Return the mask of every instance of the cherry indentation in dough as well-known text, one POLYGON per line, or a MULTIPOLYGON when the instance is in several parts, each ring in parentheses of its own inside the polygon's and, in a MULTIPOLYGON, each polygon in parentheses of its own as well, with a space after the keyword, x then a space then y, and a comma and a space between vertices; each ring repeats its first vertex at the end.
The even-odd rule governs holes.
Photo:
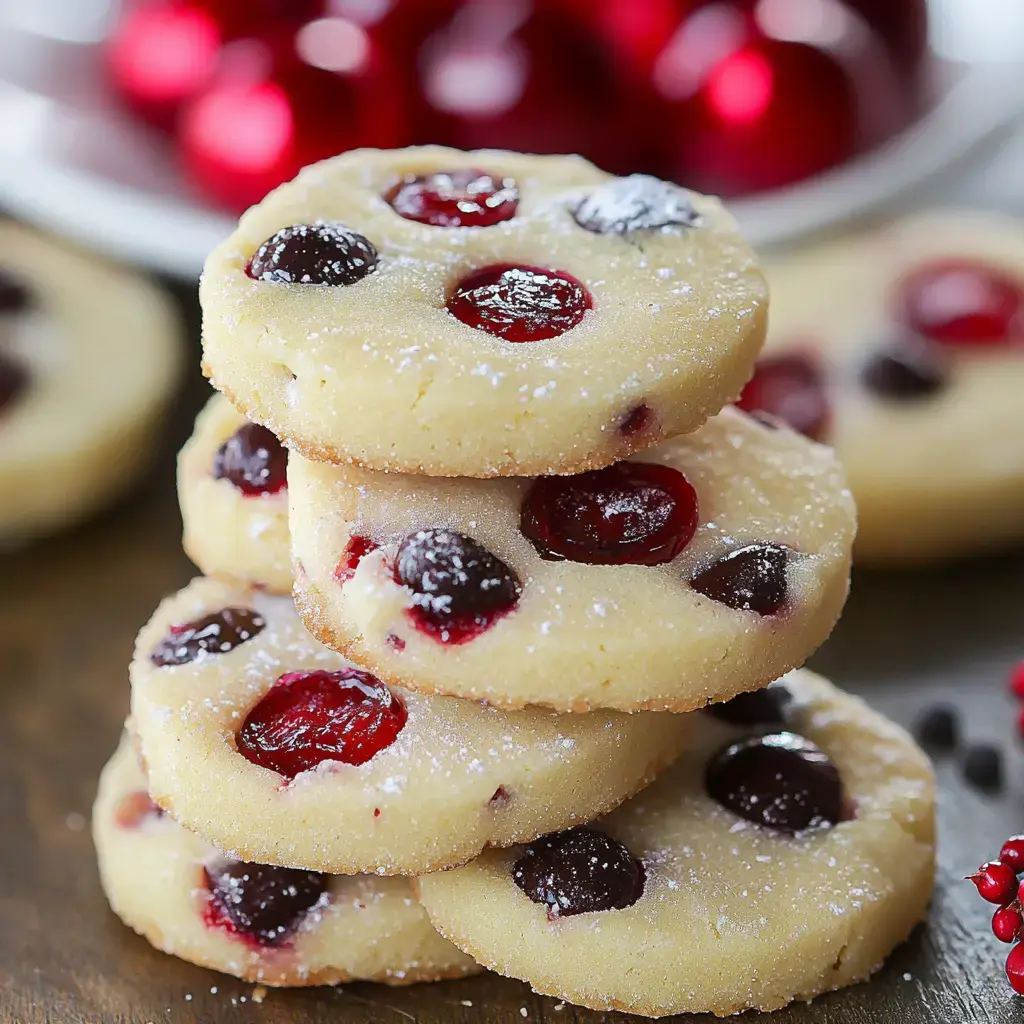
POLYGON ((758 361, 754 375, 745 387, 736 405, 747 412, 764 412, 779 418, 795 430, 815 440, 821 440, 827 430, 830 414, 823 373, 818 363, 810 357, 800 352, 766 357, 758 361))
POLYGON ((204 917, 208 926, 221 927, 257 946, 277 946, 287 941, 312 908, 318 904, 328 889, 329 875, 318 872, 234 861, 228 861, 206 867, 204 874, 209 897, 204 917))
POLYGON ((135 829, 140 827, 147 819, 164 817, 165 812, 151 798, 145 789, 128 793, 122 796, 116 806, 114 814, 114 822, 119 828, 128 829, 135 829))
POLYGON ((705 782, 708 795, 722 806, 743 819, 776 831, 794 833, 813 827, 831 826, 844 819, 844 791, 838 768, 825 752, 810 740, 787 731, 747 738, 730 744, 713 757, 707 766, 705 782))
POLYGON ((634 174, 604 183, 582 200, 573 211, 573 217, 579 226, 592 233, 623 235, 638 231, 653 230, 673 226, 693 227, 699 224, 700 220, 689 195, 678 186, 649 175, 634 174))
POLYGON ((291 779, 325 761, 337 761, 353 765, 361 765, 392 744, 406 724, 407 714, 405 707, 379 679, 353 667, 334 672, 322 671, 297 672, 282 675, 248 715, 236 737, 237 750, 249 761, 291 779))
POLYGON ((788 724, 790 706, 793 698, 791 692, 784 684, 777 682, 761 689, 742 693, 728 701, 710 704, 705 709, 708 713, 722 721, 735 725, 752 727, 759 726, 782 727, 788 724))
POLYGON ((333 578, 338 584, 343 584, 352 579, 362 559, 371 552, 377 549, 378 545, 368 537, 357 535, 351 535, 333 573, 333 578))
POLYGON ((26 391, 30 382, 30 375, 24 365, 0 351, 0 414, 26 391))
POLYGON ((578 280, 563 272, 527 266, 509 265, 494 265, 474 272, 462 280, 447 301, 447 308, 454 317, 467 325, 516 343, 535 342, 558 336, 579 324, 592 303, 588 292, 578 280))
POLYGON ((865 388, 880 398, 898 401, 910 401, 929 397, 943 390, 949 382, 950 369, 947 361, 936 345, 921 338, 909 339, 876 352, 865 363, 861 372, 861 380, 865 388))
POLYGON ((663 465, 625 461, 603 469, 572 476, 540 477, 533 483, 521 506, 521 529, 543 558, 593 564, 632 564, 655 565, 671 561, 685 548, 695 533, 699 519, 698 498, 692 485, 680 471, 663 465))
POLYGON ((517 605, 522 588, 518 576, 507 564, 473 539, 453 531, 437 528, 418 531, 406 537, 398 548, 395 572, 396 581, 412 590, 414 603, 412 617, 417 626, 445 643, 455 644, 469 641, 517 605))
POLYGON ((790 550, 784 546, 770 543, 755 543, 729 551, 690 579, 690 587, 703 595, 732 609, 751 611, 763 616, 776 614, 788 601, 788 567, 790 550))
POLYGON ((402 218, 434 226, 445 227, 487 227, 508 220, 516 214, 520 194, 513 178, 497 177, 479 169, 462 169, 451 171, 439 171, 422 175, 409 174, 385 193, 384 198, 402 218))
POLYGON ((512 880, 533 902, 547 905, 549 918, 574 916, 583 913, 623 909, 636 903, 644 892, 645 868, 620 841, 584 825, 561 832, 548 834, 530 844, 512 866, 512 880))
POLYGON ((912 332, 940 343, 974 345, 1000 344, 1012 340, 1024 340, 1024 282, 995 266, 969 260, 948 259, 934 261, 919 267, 904 277, 897 287, 897 316, 912 332))
POLYGON ((503 809, 509 805, 512 799, 510 794, 504 786, 499 785, 490 798, 487 805, 493 810, 503 809))
POLYGON ((226 479, 244 494, 250 496, 276 493, 286 486, 287 451, 275 435, 268 428, 250 422, 240 428, 219 447, 214 460, 214 478, 226 479))
POLYGON ((33 294, 26 284, 8 271, 0 267, 0 314, 5 314, 21 312, 33 306, 33 294))
POLYGON ((260 245, 245 269, 249 277, 270 283, 340 286, 353 285, 376 270, 379 258, 376 248, 367 238, 337 222, 292 225, 281 229, 260 245))
POLYGON ((185 624, 171 626, 169 632, 160 642, 150 655, 151 662, 158 667, 178 666, 191 662, 203 654, 222 654, 227 653, 259 634, 265 628, 266 622, 262 615, 252 609, 237 607, 227 607, 185 624))
POLYGON ((619 432, 626 437, 634 437, 647 431, 652 425, 654 421, 654 414, 650 407, 642 402, 629 411, 619 425, 619 432))

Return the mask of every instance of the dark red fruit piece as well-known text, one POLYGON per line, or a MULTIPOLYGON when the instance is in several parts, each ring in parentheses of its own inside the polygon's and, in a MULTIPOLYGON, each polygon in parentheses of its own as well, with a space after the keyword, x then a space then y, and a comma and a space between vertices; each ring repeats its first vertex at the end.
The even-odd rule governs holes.
POLYGON ((782 727, 788 724, 789 708, 793 698, 788 688, 783 683, 773 683, 767 687, 757 690, 743 693, 727 701, 707 705, 705 710, 718 719, 735 725, 752 727, 758 726, 782 727))
POLYGON ((844 790, 838 769, 826 753, 811 741, 790 732, 780 732, 743 739, 729 745, 712 758, 706 770, 705 782, 708 795, 723 807, 744 819, 773 830, 794 833, 814 827, 835 825, 844 818, 844 790))
POLYGON ((913 332, 937 342, 948 344, 985 345, 1024 339, 1024 282, 996 267, 966 260, 950 259, 934 261, 911 272, 899 283, 896 302, 899 319, 913 332))
POLYGON ((1020 661, 1014 668, 1011 673, 1010 678, 1009 687, 1012 694, 1020 699, 1024 700, 1024 661, 1020 661))
POLYGON ((756 543, 732 550, 695 575, 690 581, 690 588, 732 609, 751 611, 763 616, 775 614, 784 607, 788 599, 788 585, 787 570, 791 549, 771 543, 756 543))
POLYGON ((266 626, 265 618, 251 608, 229 607, 208 614, 194 621, 181 625, 173 625, 150 655, 151 662, 158 667, 176 666, 186 664, 205 654, 224 654, 258 635, 266 626))
POLYGON ((148 818, 161 818, 165 812, 154 802, 146 791, 140 790, 123 795, 118 802, 115 810, 114 819, 115 823, 119 828, 130 829, 138 828, 148 818))
POLYGON ((2 351, 0 351, 0 413, 26 392, 31 380, 30 374, 23 365, 9 357, 2 351))
POLYGON ((1016 897, 1018 885, 1016 872, 1009 865, 999 861, 990 861, 981 865, 977 871, 965 879, 974 883, 980 896, 988 902, 999 905, 1006 905, 1016 897))
POLYGON ((335 568, 333 575, 334 580, 340 584, 347 582, 353 577, 358 566, 365 555, 377 549, 378 545, 369 538, 359 535, 352 535, 347 543, 344 551, 335 568))
POLYGON ((943 390, 949 382, 950 370, 948 363, 936 346, 922 339, 906 340, 875 353, 865 363, 861 372, 861 380, 865 388, 880 398, 898 401, 910 401, 929 397, 943 390))
POLYGON ((287 941, 309 911, 319 903, 328 889, 329 876, 319 872, 232 861, 228 861, 205 868, 205 877, 210 896, 209 924, 219 924, 260 946, 275 946, 287 941))
POLYGON ((1005 966, 1006 974, 1012 988, 1019 994, 1024 994, 1024 944, 1018 944, 1009 952, 1005 966))
POLYGON ((619 425, 619 432, 626 437, 634 437, 647 431, 653 423, 654 419, 653 411, 645 404, 641 403, 633 408, 625 417, 619 425))
POLYGON ((685 548, 695 533, 699 519, 698 498, 691 484, 680 471, 663 465, 625 461, 606 468, 573 476, 553 476, 537 478, 527 493, 521 508, 521 529, 544 559, 597 564, 632 564, 655 565, 671 561, 685 548))
POLYGON ((1003 786, 1003 755, 999 747, 988 743, 974 743, 965 751, 962 768, 965 779, 978 789, 990 792, 998 791, 1003 786))
POLYGON ((438 227, 487 227, 509 220, 518 211, 519 191, 513 178, 498 178, 484 171, 471 169, 420 175, 408 175, 386 192, 384 198, 402 218, 438 227))
POLYGON ((754 375, 745 387, 736 405, 747 412, 764 412, 779 418, 795 430, 815 440, 822 440, 827 429, 830 415, 824 376, 817 362, 804 354, 793 353, 762 358, 758 363, 754 375))
POLYGON ((580 282, 566 273, 534 267, 511 265, 494 265, 475 271, 461 281, 447 301, 447 309, 456 319, 472 327, 516 343, 535 342, 556 337, 578 325, 591 305, 589 293, 580 282))
POLYGON ((286 486, 287 451, 271 431, 260 425, 249 423, 238 429, 217 451, 214 462, 214 478, 226 479, 247 496, 276 493, 286 486))
POLYGON ((954 708, 942 705, 936 705, 925 710, 915 724, 915 734, 922 745, 937 751, 948 751, 954 749, 959 741, 960 731, 959 718, 954 708))
POLYGON ((1007 839, 1001 848, 998 860, 1007 865, 1017 874, 1024 872, 1024 835, 1016 835, 1007 839))
POLYGON ((580 227, 592 233, 624 235, 642 231, 651 231, 673 226, 694 227, 700 223, 700 219, 687 192, 678 186, 646 174, 634 174, 615 179, 600 186, 579 202, 573 211, 573 218, 580 227))
POLYGON ((396 581, 413 591, 415 605, 413 612, 416 623, 446 643, 458 643, 472 638, 517 604, 522 588, 518 576, 507 564, 471 538, 445 529, 429 529, 415 532, 405 538, 398 549, 395 571, 396 581))
POLYGON ((394 742, 406 723, 407 713, 404 706, 383 683, 368 673, 352 668, 334 672, 318 671, 284 674, 248 714, 236 738, 238 751, 249 761, 290 779, 326 760, 355 765, 363 764, 394 742))
POLYGON ((0 267, 0 314, 7 314, 21 312, 29 308, 33 303, 33 294, 25 283, 4 269, 0 267))
POLYGON ((992 930, 997 939, 1005 943, 1010 943, 1014 941, 1024 926, 1024 920, 1017 905, 1012 903, 1011 905, 997 909, 992 917, 992 930))
POLYGON ((266 282, 314 285, 345 286, 354 284, 371 274, 378 265, 378 254, 374 245, 363 236, 339 223, 296 224, 281 229, 259 246, 246 268, 249 277, 266 282))
POLYGON ((533 902, 547 905, 549 918, 573 916, 584 913, 623 909, 636 903, 643 894, 645 879, 644 867, 620 841, 584 825, 561 832, 548 834, 530 844, 512 866, 512 880, 533 902))

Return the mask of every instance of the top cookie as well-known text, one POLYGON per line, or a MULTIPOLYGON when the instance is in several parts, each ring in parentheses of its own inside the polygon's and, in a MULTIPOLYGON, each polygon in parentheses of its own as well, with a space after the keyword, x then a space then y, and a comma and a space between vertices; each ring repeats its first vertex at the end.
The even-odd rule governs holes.
POLYGON ((210 255, 201 281, 205 372, 248 415, 312 459, 437 476, 563 475, 602 467, 669 437, 694 430, 740 392, 763 341, 768 295, 754 255, 719 202, 647 176, 611 177, 580 158, 424 147, 397 151, 358 150, 307 168, 242 217, 237 231, 210 255))

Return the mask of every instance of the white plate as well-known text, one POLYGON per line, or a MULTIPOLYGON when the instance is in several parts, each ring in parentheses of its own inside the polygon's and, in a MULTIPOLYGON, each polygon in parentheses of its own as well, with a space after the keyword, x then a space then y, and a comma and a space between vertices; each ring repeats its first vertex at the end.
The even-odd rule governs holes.
MULTIPOLYGON (((234 220, 191 195, 174 171, 174 157, 168 141, 123 114, 104 83, 98 50, 114 14, 113 0, 0 0, 0 204, 16 215, 109 254, 183 277, 196 277, 208 252, 232 230, 234 220)), ((938 98, 927 116, 881 149, 799 185, 730 204, 750 238, 760 247, 776 244, 831 227, 884 206, 956 164, 977 155, 982 143, 1010 125, 1024 108, 1024 76, 1020 72, 1024 35, 1020 0, 934 0, 939 51, 948 58, 938 98)))

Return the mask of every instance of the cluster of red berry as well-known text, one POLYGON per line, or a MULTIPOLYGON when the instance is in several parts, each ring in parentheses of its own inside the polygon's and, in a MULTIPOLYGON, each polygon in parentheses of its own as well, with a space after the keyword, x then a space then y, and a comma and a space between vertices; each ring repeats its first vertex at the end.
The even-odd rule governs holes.
POLYGON ((469 149, 495 146, 539 152, 579 152, 615 173, 643 170, 713 192, 736 194, 781 186, 831 167, 891 136, 914 115, 926 28, 926 0, 141 0, 129 6, 111 41, 108 64, 116 87, 135 112, 172 133, 190 179, 213 201, 238 209, 250 205, 304 164, 356 146, 391 147, 430 141, 469 149))
POLYGON ((1018 877, 1024 870, 1024 835, 1017 835, 1005 840, 997 860, 984 863, 967 879, 973 882, 983 899, 998 906, 992 918, 992 931, 999 940, 1006 943, 1018 942, 1008 955, 1005 967, 1007 978, 1016 993, 1024 994, 1024 944, 1018 943, 1024 936, 1024 916, 1021 908, 1024 897, 1024 887, 1018 877))

